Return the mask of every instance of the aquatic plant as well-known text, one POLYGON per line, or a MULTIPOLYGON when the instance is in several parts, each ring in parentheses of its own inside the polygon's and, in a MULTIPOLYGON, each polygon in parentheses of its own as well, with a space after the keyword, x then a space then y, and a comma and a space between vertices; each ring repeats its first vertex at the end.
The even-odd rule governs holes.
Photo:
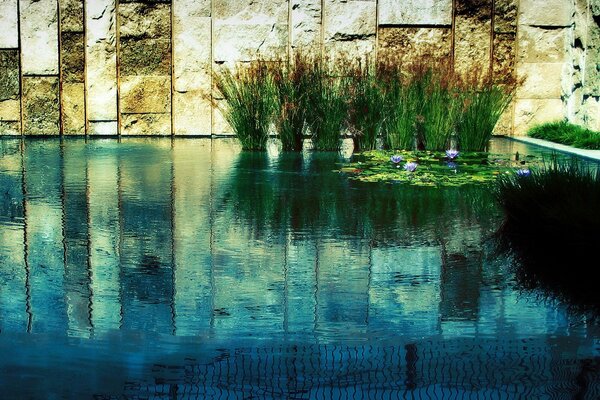
POLYGON ((395 164, 398 164, 403 161, 403 157, 400 155, 395 154, 390 157, 390 161, 395 164))
POLYGON ((531 171, 529 169, 525 168, 521 168, 517 170, 516 173, 519 177, 528 177, 531 175, 531 171))
POLYGON ((418 165, 417 163, 413 162, 409 162, 404 165, 404 169, 409 172, 413 172, 417 169, 418 165))
POLYGON ((559 121, 546 123, 534 126, 528 132, 528 136, 535 138, 542 139, 583 149, 600 149, 600 133, 565 121, 559 121))
POLYGON ((459 151, 457 150, 451 149, 445 151, 446 157, 446 158, 450 160, 455 160, 459 155, 459 151))
POLYGON ((214 73, 214 80, 216 87, 224 98, 224 102, 216 102, 216 106, 220 109, 239 140, 244 150, 264 150, 269 132, 269 128, 276 105, 272 75, 267 64, 263 61, 257 61, 244 65, 240 65, 233 71, 228 68, 222 68, 214 73))

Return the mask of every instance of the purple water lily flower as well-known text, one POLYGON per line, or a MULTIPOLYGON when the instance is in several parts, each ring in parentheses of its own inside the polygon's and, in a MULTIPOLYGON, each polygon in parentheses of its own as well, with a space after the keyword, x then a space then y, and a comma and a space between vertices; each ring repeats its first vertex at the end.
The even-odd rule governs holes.
POLYGON ((394 164, 398 164, 403 161, 403 157, 400 155, 393 155, 390 157, 390 161, 394 163, 394 164))
POLYGON ((404 165, 404 169, 409 172, 414 172, 417 168, 418 164, 414 162, 409 162, 404 165))
POLYGON ((531 171, 529 169, 525 168, 522 168, 516 171, 517 176, 522 177, 528 177, 531 175, 531 171))
POLYGON ((458 150, 450 149, 451 150, 446 150, 446 156, 449 160, 453 160, 457 158, 459 154, 459 152, 458 150))

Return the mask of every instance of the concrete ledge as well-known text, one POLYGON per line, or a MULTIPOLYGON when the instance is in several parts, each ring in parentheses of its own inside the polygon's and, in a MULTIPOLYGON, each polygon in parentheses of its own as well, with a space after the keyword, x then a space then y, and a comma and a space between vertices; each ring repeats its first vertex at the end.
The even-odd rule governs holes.
POLYGON ((592 150, 580 149, 569 146, 548 141, 524 136, 518 136, 514 137, 506 137, 516 141, 532 144, 551 149, 565 153, 572 154, 591 160, 600 161, 600 150, 592 150))

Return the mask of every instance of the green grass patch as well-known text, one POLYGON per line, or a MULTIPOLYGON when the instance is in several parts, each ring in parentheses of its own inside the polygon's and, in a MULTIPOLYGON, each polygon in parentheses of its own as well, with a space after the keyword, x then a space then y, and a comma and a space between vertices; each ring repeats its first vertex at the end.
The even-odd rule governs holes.
POLYGON ((600 132, 593 131, 577 125, 564 121, 554 122, 546 123, 535 126, 528 131, 528 136, 535 138, 546 140, 583 149, 589 149, 596 150, 600 149, 600 132))

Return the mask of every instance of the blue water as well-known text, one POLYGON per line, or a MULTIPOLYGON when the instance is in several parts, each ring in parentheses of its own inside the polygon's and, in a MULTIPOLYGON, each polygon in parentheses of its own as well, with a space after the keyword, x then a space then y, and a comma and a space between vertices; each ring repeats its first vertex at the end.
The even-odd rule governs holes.
MULTIPOLYGON (((397 399, 525 399, 600 398, 600 332, 597 325, 565 304, 539 293, 522 289, 511 273, 510 260, 493 252, 489 239, 503 219, 487 188, 415 188, 399 185, 357 183, 334 171, 342 161, 334 154, 284 154, 278 157, 241 152, 231 139, 128 139, 121 140, 0 140, 0 399, 143 399, 397 399)), ((542 149, 496 138, 491 151, 541 155, 542 149)))

